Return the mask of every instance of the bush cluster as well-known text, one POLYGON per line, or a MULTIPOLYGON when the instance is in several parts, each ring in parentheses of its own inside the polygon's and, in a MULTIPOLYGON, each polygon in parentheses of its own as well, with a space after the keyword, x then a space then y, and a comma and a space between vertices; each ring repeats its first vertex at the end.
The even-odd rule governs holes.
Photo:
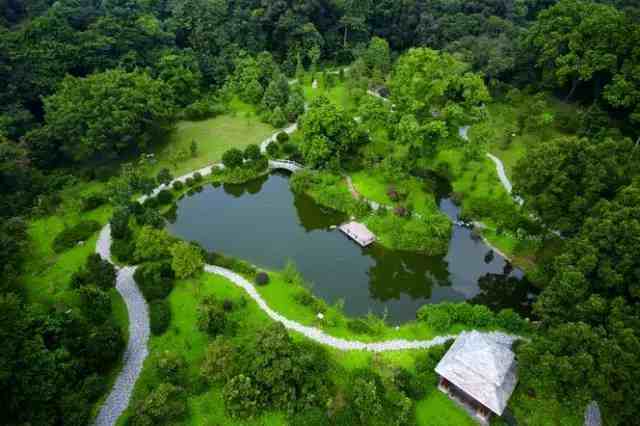
POLYGON ((164 299, 169 295, 173 288, 175 277, 174 271, 168 262, 154 262, 141 265, 135 270, 134 278, 145 298, 148 302, 158 299, 164 299))
POLYGON ((164 189, 159 192, 156 197, 159 205, 166 205, 172 202, 173 200, 173 196, 170 190, 164 189))
POLYGON ((103 205, 108 202, 108 198, 106 194, 102 193, 94 193, 86 196, 82 197, 81 202, 81 211, 85 212, 93 210, 103 205))
POLYGON ((248 276, 254 276, 257 274, 257 270, 254 266, 247 262, 242 260, 231 257, 226 256, 222 254, 214 252, 208 252, 206 255, 206 260, 208 264, 219 266, 224 268, 229 269, 237 273, 248 276))
POLYGON ((162 335, 169 327, 171 319, 171 309, 168 301, 161 299, 152 301, 149 305, 150 325, 151 332, 155 335, 162 335))
POLYGON ((526 331, 528 325, 527 321, 523 319, 511 309, 505 309, 496 314, 487 307, 483 305, 474 305, 464 302, 462 303, 441 303, 424 305, 418 310, 417 315, 418 320, 425 322, 427 325, 438 331, 445 331, 451 328, 455 324, 460 324, 467 327, 478 328, 500 328, 515 333, 526 331))
POLYGON ((232 169, 241 166, 243 162, 244 157, 243 152, 236 148, 231 148, 224 153, 222 157, 222 162, 225 167, 232 169))
POLYGON ((89 284, 94 284, 99 288, 103 290, 108 290, 115 287, 116 281, 116 272, 114 266, 108 261, 103 259, 99 254, 93 253, 87 259, 83 268, 72 275, 71 280, 71 284, 72 288, 77 289, 89 284))
POLYGON ((78 223, 62 230, 55 238, 53 242, 53 249, 57 254, 75 246, 80 242, 84 242, 91 237, 91 235, 100 230, 101 226, 97 221, 89 220, 83 220, 78 223))
POLYGON ((227 317, 227 313, 222 305, 222 303, 213 297, 206 297, 201 303, 198 308, 198 328, 203 332, 211 336, 216 336, 225 332, 228 322, 227 317))
POLYGON ((256 284, 260 286, 263 286, 269 283, 270 279, 269 280, 269 276, 265 271, 261 271, 256 274, 255 279, 256 284))

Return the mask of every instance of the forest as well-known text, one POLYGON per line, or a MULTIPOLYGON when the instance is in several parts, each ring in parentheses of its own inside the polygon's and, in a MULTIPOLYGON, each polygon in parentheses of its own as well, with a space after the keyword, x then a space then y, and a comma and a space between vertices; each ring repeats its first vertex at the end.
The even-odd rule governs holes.
POLYGON ((640 4, 629 0, 0 0, 0 406, 1 425, 92 425, 121 368, 131 330, 127 310, 117 288, 125 265, 138 265, 132 276, 148 304, 151 323, 150 353, 120 424, 466 425, 462 414, 429 393, 436 388, 435 365, 451 342, 418 353, 401 351, 390 355, 344 353, 313 343, 273 322, 239 290, 224 279, 202 273, 206 264, 227 268, 251 279, 268 303, 284 315, 346 339, 355 336, 368 342, 390 338, 395 327, 374 315, 353 319, 317 296, 292 263, 280 271, 265 271, 246 262, 178 239, 164 229, 178 201, 205 184, 240 184, 265 175, 270 160, 289 160, 306 168, 290 177, 291 191, 366 223, 386 249, 445 256, 453 226, 437 206, 436 176, 446 178, 465 223, 475 223, 479 237, 524 272, 535 288, 535 300, 525 313, 489 303, 512 282, 490 275, 480 282, 481 293, 466 303, 440 303, 421 306, 414 322, 398 328, 400 338, 425 339, 473 328, 502 330, 527 336, 515 344, 520 380, 509 408, 513 419, 497 418, 490 424, 581 425, 586 405, 596 400, 605 425, 638 425, 640 405, 640 4), (487 152, 502 158, 514 192, 503 190, 487 152), (96 253, 101 228, 109 223, 113 263, 96 253), (393 208, 375 213, 363 198, 393 208), (200 172, 215 161, 225 165, 204 175, 200 172), (259 143, 277 133, 262 153, 259 143), (173 178, 197 170, 183 182, 173 178))

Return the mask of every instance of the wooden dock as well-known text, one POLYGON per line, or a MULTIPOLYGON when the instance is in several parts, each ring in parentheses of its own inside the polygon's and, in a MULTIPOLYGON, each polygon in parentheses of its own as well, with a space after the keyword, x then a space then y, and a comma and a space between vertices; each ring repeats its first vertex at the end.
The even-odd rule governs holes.
POLYGON ((361 246, 366 247, 375 242, 376 238, 375 236, 364 224, 353 221, 340 225, 339 229, 345 234, 361 246))

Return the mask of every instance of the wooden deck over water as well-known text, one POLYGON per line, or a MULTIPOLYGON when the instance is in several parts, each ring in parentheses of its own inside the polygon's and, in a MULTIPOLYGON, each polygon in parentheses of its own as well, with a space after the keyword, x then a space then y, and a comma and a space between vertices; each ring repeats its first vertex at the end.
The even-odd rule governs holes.
POLYGON ((358 222, 353 221, 344 224, 339 227, 339 229, 362 247, 366 247, 375 242, 376 238, 374 234, 363 224, 358 222))

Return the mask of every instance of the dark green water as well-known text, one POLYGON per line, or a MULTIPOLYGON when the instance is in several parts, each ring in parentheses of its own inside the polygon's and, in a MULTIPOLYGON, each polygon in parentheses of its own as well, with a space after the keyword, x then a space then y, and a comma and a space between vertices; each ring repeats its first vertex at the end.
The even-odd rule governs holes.
MULTIPOLYGON (((521 271, 511 269, 500 256, 486 257, 489 250, 482 242, 472 238, 471 231, 463 227, 454 226, 447 256, 430 257, 415 253, 387 250, 375 244, 364 250, 339 231, 330 228, 347 220, 344 215, 321 207, 308 197, 295 195, 289 190, 288 177, 284 174, 274 174, 243 185, 207 186, 200 192, 179 201, 175 221, 169 225, 170 232, 187 240, 198 242, 208 249, 240 258, 269 269, 282 269, 287 259, 292 259, 305 278, 313 284, 313 292, 331 304, 341 298, 345 300, 345 313, 355 316, 365 315, 370 311, 381 315, 386 309, 390 323, 398 323, 413 319, 417 309, 425 303, 472 300, 496 308, 513 307, 520 311, 527 298, 527 286, 520 282, 521 271)), ((448 199, 440 201, 442 210, 456 218, 457 209, 448 199)))

